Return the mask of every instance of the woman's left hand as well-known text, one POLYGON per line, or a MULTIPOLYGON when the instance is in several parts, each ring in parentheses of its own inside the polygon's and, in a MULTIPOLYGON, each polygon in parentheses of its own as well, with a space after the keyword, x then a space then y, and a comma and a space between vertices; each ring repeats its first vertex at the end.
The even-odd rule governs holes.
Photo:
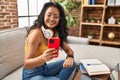
POLYGON ((74 60, 72 57, 67 57, 67 58, 63 64, 64 69, 65 68, 69 68, 72 67, 74 60))

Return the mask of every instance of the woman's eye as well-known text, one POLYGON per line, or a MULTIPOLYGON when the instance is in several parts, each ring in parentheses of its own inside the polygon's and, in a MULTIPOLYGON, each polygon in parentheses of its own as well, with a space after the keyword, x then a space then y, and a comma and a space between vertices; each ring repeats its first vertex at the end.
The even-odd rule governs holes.
POLYGON ((59 15, 55 15, 47 14, 45 15, 49 18, 53 17, 52 18, 56 19, 60 19, 60 16, 59 15))
POLYGON ((58 16, 54 16, 54 18, 61 18, 58 16))
POLYGON ((51 15, 47 15, 47 17, 51 17, 51 15))

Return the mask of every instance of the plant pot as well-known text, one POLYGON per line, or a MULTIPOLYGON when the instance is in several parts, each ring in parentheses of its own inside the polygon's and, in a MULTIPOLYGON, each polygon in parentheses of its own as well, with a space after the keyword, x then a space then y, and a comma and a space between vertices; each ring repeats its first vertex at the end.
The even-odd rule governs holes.
POLYGON ((88 34, 88 39, 92 39, 94 37, 89 35, 88 34))
POLYGON ((89 20, 85 20, 85 22, 89 22, 89 20))
POLYGON ((120 24, 120 22, 117 23, 120 24))
POLYGON ((94 21, 96 20, 91 20, 92 23, 96 22, 94 21))

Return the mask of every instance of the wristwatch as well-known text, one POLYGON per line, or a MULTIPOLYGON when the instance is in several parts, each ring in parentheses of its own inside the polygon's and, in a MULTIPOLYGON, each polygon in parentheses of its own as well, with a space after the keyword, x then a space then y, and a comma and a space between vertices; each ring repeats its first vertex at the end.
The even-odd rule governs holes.
POLYGON ((73 58, 74 58, 74 56, 69 54, 68 53, 66 58, 70 57, 73 58))

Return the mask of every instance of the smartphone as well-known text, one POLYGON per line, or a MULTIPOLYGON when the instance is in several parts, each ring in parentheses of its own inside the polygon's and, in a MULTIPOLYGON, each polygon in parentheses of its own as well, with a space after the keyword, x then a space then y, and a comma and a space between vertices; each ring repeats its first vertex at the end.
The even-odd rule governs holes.
POLYGON ((57 56, 54 57, 58 57, 59 53, 58 55, 59 51, 60 43, 60 38, 56 37, 54 38, 49 38, 48 41, 48 48, 54 48, 58 51, 56 52, 57 56))

